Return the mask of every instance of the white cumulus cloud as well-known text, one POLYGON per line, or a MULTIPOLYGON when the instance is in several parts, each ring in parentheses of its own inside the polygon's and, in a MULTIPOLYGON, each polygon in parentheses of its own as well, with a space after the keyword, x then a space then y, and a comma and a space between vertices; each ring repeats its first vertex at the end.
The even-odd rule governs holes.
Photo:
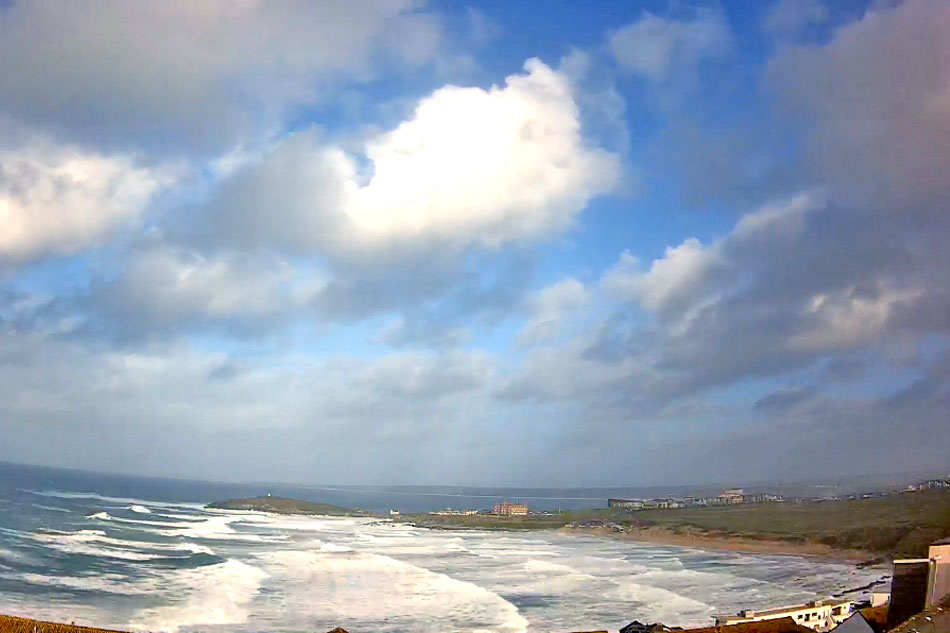
POLYGON ((0 150, 0 261, 18 263, 51 254, 72 254, 92 245, 111 231, 136 217, 160 188, 170 182, 170 172, 137 167, 131 158, 121 155, 104 155, 85 152, 77 148, 62 147, 45 144, 35 144, 13 149, 0 150))
POLYGON ((364 183, 357 168, 357 158, 334 146, 319 143, 312 133, 298 134, 257 164, 239 171, 212 206, 213 224, 221 239, 342 254, 401 244, 408 247, 437 243, 455 246, 480 245, 489 247, 548 236, 564 231, 592 197, 611 191, 620 177, 620 157, 584 143, 578 109, 567 78, 534 58, 525 63, 525 73, 508 77, 505 86, 487 89, 451 86, 441 88, 419 102, 412 117, 393 129, 368 140, 363 150, 372 176, 364 183))

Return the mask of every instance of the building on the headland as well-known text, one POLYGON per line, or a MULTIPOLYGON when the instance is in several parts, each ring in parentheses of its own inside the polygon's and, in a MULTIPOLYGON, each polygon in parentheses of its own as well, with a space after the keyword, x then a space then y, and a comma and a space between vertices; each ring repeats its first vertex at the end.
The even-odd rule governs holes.
POLYGON ((504 501, 506 502, 493 504, 493 514, 505 516, 526 516, 529 511, 527 504, 504 501))
POLYGON ((608 508, 634 510, 641 510, 644 506, 644 501, 640 499, 609 498, 608 498, 608 508))
POLYGON ((396 509, 391 509, 389 512, 390 516, 395 517, 401 516, 400 515, 400 511, 396 509))
POLYGON ((716 616, 715 621, 716 626, 723 626, 783 618, 789 617, 797 624, 822 633, 829 631, 848 618, 853 613, 853 602, 846 600, 818 600, 803 604, 764 610, 748 610, 742 611, 735 615, 726 615, 716 616))
POLYGON ((720 500, 720 504, 724 505, 735 504, 740 504, 744 502, 744 491, 740 488, 732 488, 726 489, 720 492, 718 499, 720 500))

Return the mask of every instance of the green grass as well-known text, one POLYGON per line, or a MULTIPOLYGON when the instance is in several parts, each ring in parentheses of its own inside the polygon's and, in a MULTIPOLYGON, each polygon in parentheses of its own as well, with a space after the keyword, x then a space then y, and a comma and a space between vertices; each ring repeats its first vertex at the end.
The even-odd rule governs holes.
POLYGON ((327 504, 273 496, 262 496, 253 498, 218 501, 207 504, 208 508, 268 512, 280 514, 304 514, 332 516, 358 515, 363 513, 327 504))
POLYGON ((663 527, 688 526, 711 532, 718 532, 756 537, 824 543, 838 548, 859 549, 889 554, 915 556, 924 554, 930 542, 950 535, 950 490, 934 490, 891 495, 884 498, 801 503, 770 503, 717 507, 641 511, 629 515, 635 522, 663 527))

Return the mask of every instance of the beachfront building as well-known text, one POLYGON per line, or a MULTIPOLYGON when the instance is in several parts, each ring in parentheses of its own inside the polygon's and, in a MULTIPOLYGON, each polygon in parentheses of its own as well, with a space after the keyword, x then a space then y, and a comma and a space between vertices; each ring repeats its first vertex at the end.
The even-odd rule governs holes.
POLYGON ((720 504, 725 505, 736 504, 740 504, 744 502, 744 491, 740 488, 733 488, 731 489, 726 489, 721 492, 719 496, 720 504))
POLYGON ((505 502, 493 504, 493 514, 505 516, 525 516, 528 514, 529 510, 527 505, 522 503, 514 503, 506 501, 505 502))
POLYGON ((644 501, 639 499, 608 498, 608 508, 634 510, 641 510, 644 506, 644 501))
POLYGON ((753 622, 790 617, 795 623, 821 633, 828 632, 850 617, 853 611, 853 605, 852 601, 819 600, 800 605, 789 606, 765 610, 746 610, 734 615, 716 616, 715 621, 717 627, 743 623, 753 622))

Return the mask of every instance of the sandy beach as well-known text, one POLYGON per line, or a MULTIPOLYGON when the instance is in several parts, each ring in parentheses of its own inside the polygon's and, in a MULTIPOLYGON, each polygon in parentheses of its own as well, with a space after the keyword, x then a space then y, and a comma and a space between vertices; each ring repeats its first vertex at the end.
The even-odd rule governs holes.
POLYGON ((675 532, 664 528, 647 527, 625 532, 617 532, 609 528, 597 527, 590 528, 580 527, 566 527, 561 530, 567 533, 585 533, 620 540, 703 549, 733 551, 747 553, 778 555, 789 555, 821 558, 826 560, 845 561, 858 564, 877 561, 881 556, 862 550, 843 550, 817 543, 795 543, 778 540, 757 539, 708 534, 701 532, 675 532))

